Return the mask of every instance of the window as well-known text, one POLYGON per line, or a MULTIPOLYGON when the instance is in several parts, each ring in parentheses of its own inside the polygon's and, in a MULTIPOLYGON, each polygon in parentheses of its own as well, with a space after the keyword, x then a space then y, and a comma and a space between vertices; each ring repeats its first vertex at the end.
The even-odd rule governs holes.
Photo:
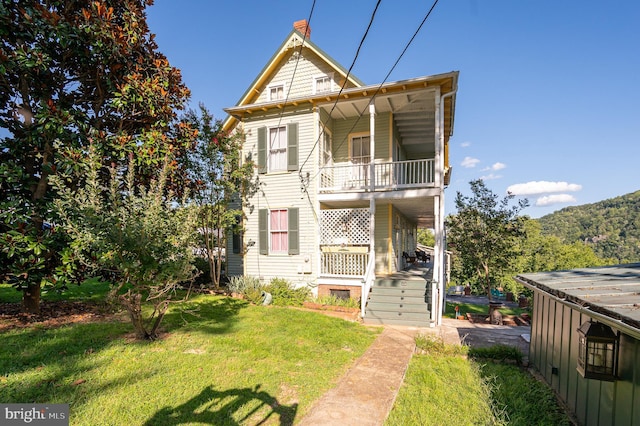
POLYGON ((351 161, 355 164, 368 164, 370 161, 370 138, 367 134, 367 136, 355 136, 351 138, 351 161))
POLYGON ((325 92, 328 92, 332 90, 332 78, 326 74, 322 76, 316 77, 314 79, 314 94, 325 92))
POLYGON ((262 209, 258 210, 259 250, 260 254, 287 254, 291 255, 295 254, 299 254, 298 208, 290 208, 286 209, 262 209))
POLYGON ((288 253, 288 213, 286 209, 283 210, 273 210, 269 211, 270 221, 269 233, 270 237, 270 253, 288 253))
POLYGON ((269 154, 268 167, 269 171, 276 171, 287 170, 287 134, 285 126, 269 128, 269 154))
POLYGON ((258 173, 265 174, 263 173, 278 171, 298 171, 298 124, 294 122, 283 126, 269 128, 260 126, 257 130, 257 137, 258 173))
POLYGON ((269 101, 272 101, 284 99, 284 92, 285 92, 284 88, 284 84, 279 84, 281 85, 277 85, 269 86, 269 101))
POLYGON ((368 183, 370 156, 370 135, 354 136, 351 139, 350 159, 352 164, 358 166, 352 169, 351 183, 357 186, 367 185, 368 183))
POLYGON ((322 151, 321 160, 321 166, 332 166, 332 136, 330 132, 326 128, 322 127, 320 131, 321 133, 321 139, 322 143, 321 146, 322 151))

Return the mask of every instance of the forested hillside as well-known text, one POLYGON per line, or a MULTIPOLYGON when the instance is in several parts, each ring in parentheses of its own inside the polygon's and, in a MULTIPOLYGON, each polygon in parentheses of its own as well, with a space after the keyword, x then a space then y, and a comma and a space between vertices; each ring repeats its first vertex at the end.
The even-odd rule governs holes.
POLYGON ((617 263, 640 262, 640 190, 636 192, 591 204, 569 207, 537 219, 541 226, 542 234, 556 236, 568 245, 580 240, 590 245, 598 256, 604 258, 613 258, 617 263))

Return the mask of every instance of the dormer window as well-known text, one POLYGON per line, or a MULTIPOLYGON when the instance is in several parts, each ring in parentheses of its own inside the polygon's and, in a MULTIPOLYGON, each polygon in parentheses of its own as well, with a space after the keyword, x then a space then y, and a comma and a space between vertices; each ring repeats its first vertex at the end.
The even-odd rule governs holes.
POLYGON ((333 80, 331 75, 323 75, 314 77, 314 94, 332 91, 332 82, 333 80))
POLYGON ((269 86, 269 92, 268 90, 269 96, 269 101, 281 100, 285 98, 285 95, 284 84, 276 84, 278 85, 273 85, 269 86))

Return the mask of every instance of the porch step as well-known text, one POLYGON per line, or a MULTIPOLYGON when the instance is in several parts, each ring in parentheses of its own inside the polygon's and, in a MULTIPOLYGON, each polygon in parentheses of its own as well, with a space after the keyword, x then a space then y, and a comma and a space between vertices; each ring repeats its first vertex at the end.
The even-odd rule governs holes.
POLYGON ((364 322, 368 324, 386 324, 430 327, 430 297, 427 289, 431 289, 426 280, 417 278, 409 279, 380 278, 376 280, 369 294, 364 317, 364 322))

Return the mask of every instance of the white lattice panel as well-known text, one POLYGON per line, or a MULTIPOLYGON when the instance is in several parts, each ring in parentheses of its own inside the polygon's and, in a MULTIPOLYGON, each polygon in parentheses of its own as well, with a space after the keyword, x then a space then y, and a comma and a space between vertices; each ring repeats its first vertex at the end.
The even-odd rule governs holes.
POLYGON ((365 208, 359 208, 357 209, 337 209, 321 210, 321 244, 326 245, 370 245, 369 236, 370 220, 369 209, 365 208))

